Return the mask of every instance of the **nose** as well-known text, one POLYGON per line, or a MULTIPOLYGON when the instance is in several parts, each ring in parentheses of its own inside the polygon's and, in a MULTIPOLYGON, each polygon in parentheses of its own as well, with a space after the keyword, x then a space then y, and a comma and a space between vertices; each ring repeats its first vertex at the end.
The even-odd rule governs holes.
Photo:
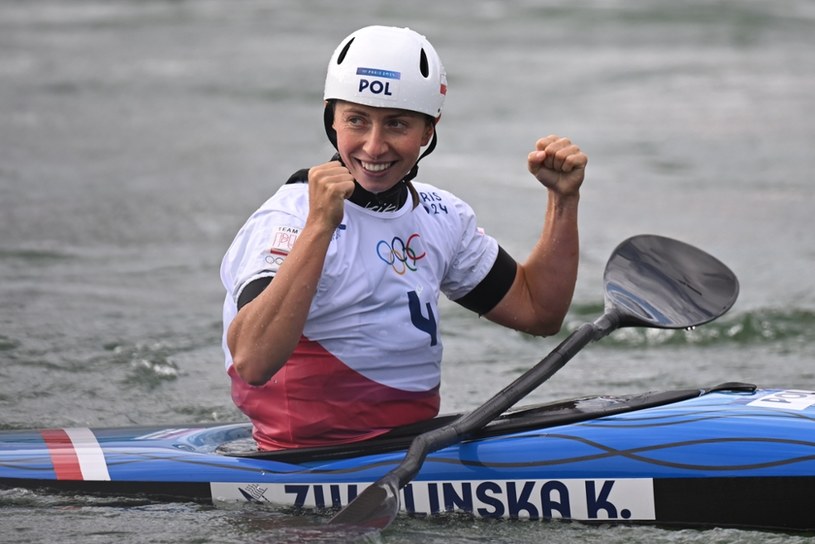
POLYGON ((387 150, 388 145, 386 140, 384 127, 377 123, 373 123, 368 133, 363 149, 368 156, 372 158, 376 158, 384 154, 387 150))

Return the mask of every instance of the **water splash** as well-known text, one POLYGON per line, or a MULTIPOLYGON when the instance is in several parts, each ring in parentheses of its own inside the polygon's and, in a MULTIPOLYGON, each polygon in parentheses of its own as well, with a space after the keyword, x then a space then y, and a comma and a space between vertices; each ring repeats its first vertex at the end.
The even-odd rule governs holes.
MULTIPOLYGON (((676 330, 633 328, 624 328, 613 333, 604 343, 609 346, 627 347, 690 346, 723 346, 727 345, 750 346, 774 344, 795 345, 811 344, 815 338, 815 311, 801 308, 781 309, 764 308, 738 313, 730 313, 715 321, 689 330, 676 330)), ((602 306, 595 304, 583 304, 574 307, 565 328, 568 333, 574 330, 581 324, 591 320, 602 312, 602 306)))

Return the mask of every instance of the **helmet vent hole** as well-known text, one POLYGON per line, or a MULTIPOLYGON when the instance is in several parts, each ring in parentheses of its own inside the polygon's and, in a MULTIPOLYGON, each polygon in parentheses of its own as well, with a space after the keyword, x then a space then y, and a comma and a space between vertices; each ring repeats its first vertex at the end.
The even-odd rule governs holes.
POLYGON ((427 56, 424 49, 421 49, 420 56, 420 66, 419 64, 420 71, 423 77, 427 78, 429 75, 429 69, 427 56))
POLYGON ((355 38, 351 38, 346 44, 343 48, 338 56, 337 60, 337 64, 341 64, 344 60, 344 59, 348 52, 355 38))

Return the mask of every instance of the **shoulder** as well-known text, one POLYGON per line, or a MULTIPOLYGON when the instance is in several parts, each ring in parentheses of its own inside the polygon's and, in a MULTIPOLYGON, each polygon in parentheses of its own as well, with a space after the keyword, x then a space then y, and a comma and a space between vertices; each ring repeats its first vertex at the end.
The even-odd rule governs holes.
POLYGON ((305 183, 298 183, 290 184, 288 183, 283 185, 256 210, 252 215, 252 217, 265 214, 274 211, 280 211, 292 213, 308 209, 308 185, 305 183))
POLYGON ((445 200, 450 202, 457 201, 464 201, 450 192, 428 183, 416 182, 414 180, 413 184, 420 196, 421 203, 428 201, 438 201, 445 200))
POLYGON ((462 199, 451 192, 428 183, 413 183, 420 198, 420 204, 424 205, 435 202, 441 202, 450 205, 461 206, 465 206, 469 208, 469 205, 462 199))
POLYGON ((448 191, 427 183, 413 183, 419 196, 419 204, 432 216, 439 216, 443 217, 447 216, 462 219, 467 219, 475 215, 473 210, 468 203, 454 194, 448 191))
POLYGON ((283 186, 249 216, 234 237, 223 258, 221 266, 221 275, 224 285, 237 296, 237 286, 242 286, 257 274, 273 275, 269 255, 272 250, 286 253, 290 250, 300 231, 304 227, 307 214, 308 199, 307 188, 305 184, 283 186))
POLYGON ((258 236, 262 238, 268 236, 270 232, 283 227, 290 229, 299 229, 303 227, 308 213, 308 189, 306 184, 287 184, 280 187, 275 194, 270 197, 255 210, 251 213, 237 233, 233 242, 233 246, 240 246, 242 241, 258 236))

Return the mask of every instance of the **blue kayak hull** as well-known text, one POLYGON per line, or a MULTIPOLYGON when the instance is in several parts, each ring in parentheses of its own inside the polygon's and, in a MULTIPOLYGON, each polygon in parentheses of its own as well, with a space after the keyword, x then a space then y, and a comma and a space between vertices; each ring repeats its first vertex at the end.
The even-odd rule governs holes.
MULTIPOLYGON (((510 412, 483 433, 429 455, 417 477, 402 491, 401 504, 405 513, 422 516, 460 510, 485 518, 571 519, 592 522, 646 523, 685 526, 719 526, 804 531, 815 531, 815 520, 807 500, 815 486, 815 391, 760 389, 740 384, 705 390, 661 393, 627 398, 592 397, 510 412)), ((0 432, 0 485, 81 493, 214 502, 248 501, 306 508, 339 508, 402 460, 407 444, 419 429, 356 445, 264 454, 252 450, 248 423, 203 426, 47 429, 0 432)))

